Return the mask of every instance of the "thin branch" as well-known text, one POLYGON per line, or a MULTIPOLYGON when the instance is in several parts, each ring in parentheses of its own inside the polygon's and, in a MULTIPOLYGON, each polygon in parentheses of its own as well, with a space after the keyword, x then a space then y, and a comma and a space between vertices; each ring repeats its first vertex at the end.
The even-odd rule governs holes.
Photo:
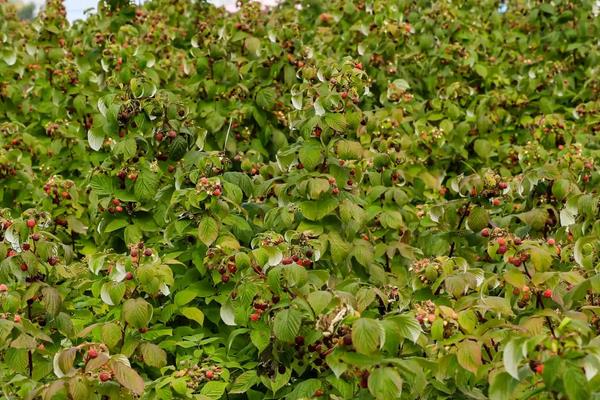
MULTIPOLYGON (((468 213, 471 203, 470 199, 464 207, 464 210, 460 218, 456 231, 460 230, 461 227, 468 213)), ((450 257, 452 257, 455 249, 456 243, 454 240, 451 245, 449 256, 450 257)))

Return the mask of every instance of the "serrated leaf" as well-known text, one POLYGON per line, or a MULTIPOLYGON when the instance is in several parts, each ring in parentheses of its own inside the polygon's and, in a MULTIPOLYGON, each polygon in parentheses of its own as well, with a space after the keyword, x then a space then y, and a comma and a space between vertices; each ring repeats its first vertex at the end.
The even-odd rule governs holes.
POLYGON ((379 321, 369 318, 360 318, 353 323, 352 330, 352 338, 353 344, 357 352, 367 355, 370 355, 376 352, 381 345, 385 342, 385 331, 379 322, 379 321))
POLYGON ((285 342, 292 342, 298 334, 302 320, 302 314, 300 311, 293 309, 285 309, 277 312, 273 321, 273 332, 276 338, 285 342))
POLYGON ((209 246, 217 239, 219 231, 219 226, 217 222, 214 218, 208 216, 204 216, 201 220, 198 227, 198 235, 200 240, 207 246, 209 246))

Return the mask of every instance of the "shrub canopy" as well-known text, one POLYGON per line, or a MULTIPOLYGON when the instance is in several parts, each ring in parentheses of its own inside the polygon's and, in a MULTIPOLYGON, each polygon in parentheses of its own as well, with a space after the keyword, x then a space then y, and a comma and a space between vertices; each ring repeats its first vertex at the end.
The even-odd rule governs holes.
POLYGON ((600 19, 595 1, 479 1, 371 0, 287 1, 268 11, 244 1, 239 12, 231 14, 200 1, 153 0, 136 9, 125 1, 100 2, 98 13, 69 26, 60 0, 49 0, 44 12, 29 23, 18 20, 14 7, 0 0, 0 388, 7 399, 311 399, 555 399, 586 400, 598 397, 600 362, 599 188, 600 122, 600 19))

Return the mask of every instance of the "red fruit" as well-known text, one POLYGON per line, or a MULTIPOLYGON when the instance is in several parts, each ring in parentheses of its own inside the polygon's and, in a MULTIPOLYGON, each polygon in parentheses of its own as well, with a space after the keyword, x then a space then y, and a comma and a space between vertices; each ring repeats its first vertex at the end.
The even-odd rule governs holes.
POLYGON ((17 255, 17 252, 13 249, 9 249, 7 252, 7 257, 12 257, 17 255))
POLYGON ((71 198, 71 196, 67 191, 63 191, 61 194, 61 197, 62 195, 63 199, 67 199, 67 200, 71 198))
POLYGON ((148 328, 146 327, 141 327, 143 328, 139 328, 138 330, 140 333, 144 333, 148 332, 148 328))
POLYGON ((340 193, 340 192, 339 188, 336 187, 332 189, 332 194, 336 196, 340 193))
POLYGON ((137 180, 138 176, 136 173, 130 173, 128 176, 129 179, 133 181, 137 180))
POLYGON ((298 163, 296 167, 298 168, 296 169, 303 169, 304 167, 302 163, 298 163))
POLYGON ((35 219, 31 218, 32 219, 28 219, 26 223, 28 227, 29 228, 31 229, 35 227, 36 223, 35 219))
POLYGON ((362 70, 363 68, 363 67, 362 63, 355 63, 355 65, 354 65, 356 69, 362 70))
POLYGON ((52 256, 47 259, 49 260, 47 260, 50 265, 53 266, 57 265, 59 261, 59 258, 56 256, 52 256))
POLYGON ((515 287, 513 290, 513 294, 515 295, 519 295, 520 293, 520 289, 515 287))
POLYGON ((522 244, 522 240, 520 238, 516 237, 514 239, 514 244, 516 245, 520 245, 522 244))
POLYGON ((551 289, 547 289, 543 292, 543 296, 546 298, 551 298, 552 296, 552 291, 551 289))
POLYGON ((22 263, 20 266, 21 271, 26 272, 28 269, 28 265, 26 263, 22 263))
POLYGON ((522 263, 521 259, 516 257, 511 257, 510 261, 509 262, 514 265, 514 266, 519 267, 522 263))
POLYGON ((151 249, 147 248, 144 251, 144 255, 147 257, 152 256, 153 253, 151 249))
POLYGON ((346 334, 343 339, 343 341, 344 345, 349 346, 351 346, 353 343, 352 338, 350 334, 346 334))
POLYGON ((170 165, 167 167, 167 171, 170 173, 174 172, 176 168, 174 165, 170 165))
POLYGON ((132 272, 127 272, 125 278, 127 280, 131 280, 133 279, 133 275, 132 272))
POLYGON ((233 274, 235 274, 237 271, 237 266, 233 263, 229 263, 227 267, 229 272, 233 274))
POLYGON ((164 138, 164 134, 161 132, 157 132, 155 135, 155 137, 156 141, 161 142, 164 138))
POLYGON ((508 248, 504 245, 503 245, 499 246, 499 247, 497 251, 498 252, 496 253, 501 255, 506 253, 507 249, 508 248))
POLYGON ((527 286, 523 286, 522 290, 524 293, 528 293, 530 290, 531 289, 527 286))
POLYGON ((484 237, 488 237, 490 236, 490 232, 488 228, 485 228, 481 230, 481 236, 484 237))
POLYGON ((221 196, 221 191, 220 189, 216 189, 213 191, 213 195, 218 197, 221 196))
POLYGON ((342 99, 346 99, 348 95, 348 92, 345 91, 341 93, 341 95, 342 99))
POLYGON ((101 382, 105 382, 111 380, 111 374, 108 372, 102 372, 99 374, 99 378, 101 382))
POLYGON ((317 389, 314 393, 314 397, 319 397, 323 396, 324 392, 322 389, 317 389))
POLYGON ((295 344, 299 346, 305 345, 304 344, 305 340, 303 336, 296 336, 295 339, 295 344))
POLYGON ((39 241, 41 237, 39 233, 35 233, 30 237, 35 241, 39 241))
POLYGON ((7 221, 9 220, 5 221, 4 221, 2 225, 3 229, 6 230, 12 225, 12 221, 7 221))
POLYGON ((548 239, 547 240, 547 244, 551 246, 554 246, 556 242, 555 243, 555 239, 551 238, 550 238, 548 239))
POLYGON ((494 198, 492 202, 493 206, 499 206, 501 204, 501 200, 497 198, 494 198))
POLYGON ((331 186, 332 185, 336 184, 336 179, 332 177, 328 178, 328 182, 331 186))
POLYGON ((115 206, 115 211, 120 213, 124 211, 123 207, 121 206, 117 206, 116 208, 115 206))
POLYGON ((15 323, 19 323, 21 322, 21 318, 20 315, 15 315, 13 320, 14 320, 15 323))
POLYGON ((299 257, 298 255, 294 255, 293 257, 292 255, 292 259, 294 262, 298 262, 299 258, 299 257))
POLYGON ((138 257, 138 249, 136 247, 132 247, 134 248, 131 248, 130 252, 130 256, 133 257, 138 257))
POLYGON ((8 291, 8 288, 6 284, 0 284, 0 293, 3 293, 8 291))
POLYGON ((368 386, 368 375, 367 377, 363 376, 361 379, 360 383, 360 387, 363 388, 367 388, 368 386))
POLYGON ((230 276, 226 274, 223 274, 221 277, 222 282, 226 283, 229 282, 230 278, 230 276))
POLYGON ((501 246, 504 246, 506 244, 506 240, 503 238, 501 237, 497 239, 497 243, 501 246))
POLYGON ((112 200, 112 204, 115 206, 120 206, 121 204, 120 200, 115 198, 115 199, 112 200))
POLYGON ((498 185, 499 188, 503 190, 507 188, 508 186, 509 185, 505 182, 500 182, 498 185))
POLYGON ((96 349, 92 348, 88 350, 88 357, 91 359, 93 359, 97 357, 98 355, 98 353, 96 349))
POLYGON ((252 315, 251 313, 250 319, 253 321, 258 321, 260 318, 260 314, 258 313, 253 313, 252 315))
POLYGON ((168 133, 168 137, 172 139, 173 139, 177 136, 177 132, 173 130, 170 130, 168 133))
POLYGON ((544 365, 540 363, 535 366, 535 372, 539 374, 542 374, 544 370, 544 365))
POLYGON ((206 378, 210 380, 214 378, 214 372, 210 370, 206 371, 205 374, 206 378))
POLYGON ((292 263, 293 261, 291 257, 284 257, 282 260, 282 264, 284 265, 288 265, 292 263))

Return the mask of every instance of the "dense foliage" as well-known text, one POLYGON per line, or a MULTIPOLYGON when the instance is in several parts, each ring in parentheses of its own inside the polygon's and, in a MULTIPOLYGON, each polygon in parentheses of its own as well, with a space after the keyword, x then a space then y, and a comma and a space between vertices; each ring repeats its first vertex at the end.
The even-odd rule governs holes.
POLYGON ((0 390, 4 398, 85 399, 281 399, 588 399, 600 397, 600 226, 599 217, 600 95, 599 9, 592 0, 512 1, 506 5, 487 0, 342 0, 286 2, 268 12, 249 2, 233 15, 205 3, 180 0, 153 0, 138 9, 124 1, 100 2, 98 14, 69 26, 60 0, 49 0, 44 12, 31 22, 19 21, 12 6, 0 0, 0 390))

